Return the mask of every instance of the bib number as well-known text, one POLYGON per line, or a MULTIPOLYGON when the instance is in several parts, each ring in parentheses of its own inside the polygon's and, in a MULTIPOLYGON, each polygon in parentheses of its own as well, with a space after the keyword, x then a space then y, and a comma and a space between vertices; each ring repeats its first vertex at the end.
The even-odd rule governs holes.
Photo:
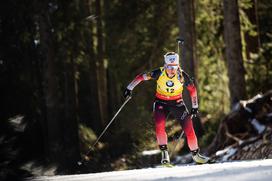
POLYGON ((166 88, 166 91, 169 93, 174 93, 174 89, 172 88, 166 88))

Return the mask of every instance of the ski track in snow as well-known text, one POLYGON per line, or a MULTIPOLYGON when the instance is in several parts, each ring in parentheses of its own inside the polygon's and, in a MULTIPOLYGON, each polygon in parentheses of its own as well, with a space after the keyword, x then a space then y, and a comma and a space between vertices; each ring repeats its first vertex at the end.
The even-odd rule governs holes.
POLYGON ((75 175, 57 176, 46 176, 38 177, 31 180, 38 181, 93 181, 97 180, 102 181, 120 181, 139 180, 144 181, 148 180, 153 181, 181 181, 219 181, 258 181, 256 180, 265 181, 272 181, 272 159, 267 159, 265 160, 237 161, 230 162, 198 165, 179 165, 172 168, 150 168, 130 170, 120 171, 106 172, 86 174, 75 175))

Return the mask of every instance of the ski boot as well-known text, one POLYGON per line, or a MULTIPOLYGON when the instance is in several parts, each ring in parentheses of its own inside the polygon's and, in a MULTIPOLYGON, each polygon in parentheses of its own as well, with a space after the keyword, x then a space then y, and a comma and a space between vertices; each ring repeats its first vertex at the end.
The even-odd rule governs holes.
POLYGON ((160 147, 162 157, 161 162, 162 165, 168 165, 169 164, 170 166, 170 159, 169 154, 167 150, 167 145, 162 145, 158 146, 160 147))
POLYGON ((201 164, 209 163, 210 159, 209 157, 204 156, 199 153, 200 150, 198 149, 190 152, 192 152, 192 159, 196 162, 194 163, 201 164))

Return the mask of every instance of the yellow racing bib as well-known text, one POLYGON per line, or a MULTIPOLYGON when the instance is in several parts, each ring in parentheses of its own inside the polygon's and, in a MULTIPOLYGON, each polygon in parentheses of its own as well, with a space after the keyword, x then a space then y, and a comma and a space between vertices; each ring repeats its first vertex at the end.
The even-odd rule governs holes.
POLYGON ((183 79, 182 75, 176 74, 174 77, 170 78, 168 77, 164 68, 162 66, 161 69, 162 72, 160 76, 157 80, 157 85, 156 92, 160 94, 161 95, 169 97, 181 95, 183 90, 183 79), (180 80, 179 78, 180 75, 180 80))

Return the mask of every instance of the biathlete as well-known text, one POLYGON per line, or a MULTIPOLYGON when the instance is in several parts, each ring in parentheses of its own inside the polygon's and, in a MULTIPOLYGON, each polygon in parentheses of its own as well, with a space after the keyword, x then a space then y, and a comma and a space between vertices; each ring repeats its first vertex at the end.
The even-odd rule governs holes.
POLYGON ((153 107, 153 110, 155 125, 157 142, 161 151, 162 155, 161 164, 170 164, 170 160, 168 151, 167 146, 168 141, 167 136, 165 129, 165 125, 166 119, 168 114, 171 113, 180 124, 185 133, 190 151, 191 151, 193 160, 199 164, 203 164, 209 162, 209 157, 204 156, 200 154, 199 149, 197 138, 194 130, 191 115, 195 117, 198 111, 198 106, 197 91, 195 86, 193 82, 190 78, 187 73, 182 70, 179 65, 179 55, 174 52, 169 52, 164 55, 164 66, 147 73, 143 73, 136 76, 136 77, 127 87, 124 92, 124 97, 127 98, 132 95, 132 91, 140 82, 148 80, 156 80, 157 84, 155 99, 153 107), (186 87, 190 94, 192 105, 190 115, 186 108, 184 102, 182 98, 183 87, 186 87))

